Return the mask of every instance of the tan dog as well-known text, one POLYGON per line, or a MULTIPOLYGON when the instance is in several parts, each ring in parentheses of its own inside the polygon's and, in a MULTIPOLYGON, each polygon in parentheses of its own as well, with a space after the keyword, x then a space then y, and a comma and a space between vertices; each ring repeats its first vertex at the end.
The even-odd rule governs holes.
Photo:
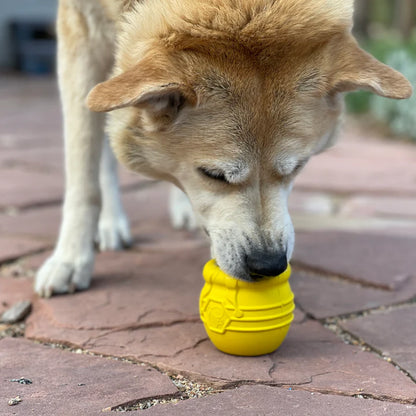
MULTIPOLYGON (((411 95, 411 86, 402 75, 379 62, 360 49, 351 35, 353 0, 60 0, 58 23, 59 45, 59 74, 65 122, 66 169, 67 175, 63 222, 55 252, 38 273, 35 290, 43 296, 88 288, 93 266, 93 241, 98 229, 101 249, 117 249, 130 243, 128 223, 120 202, 115 171, 115 162, 107 143, 102 144, 103 116, 94 112, 111 112, 108 122, 108 133, 117 157, 132 170, 160 179, 168 180, 184 191, 189 198, 198 220, 210 237, 213 255, 222 269, 237 278, 249 280, 259 275, 276 275, 285 268, 293 250, 294 234, 287 207, 287 200, 295 176, 311 156, 325 149, 334 142, 342 110, 342 93, 357 89, 367 89, 385 97, 406 98, 411 95), (112 69, 113 77, 105 81, 112 69)), ((177 226, 192 220, 188 205, 173 213, 177 226)))

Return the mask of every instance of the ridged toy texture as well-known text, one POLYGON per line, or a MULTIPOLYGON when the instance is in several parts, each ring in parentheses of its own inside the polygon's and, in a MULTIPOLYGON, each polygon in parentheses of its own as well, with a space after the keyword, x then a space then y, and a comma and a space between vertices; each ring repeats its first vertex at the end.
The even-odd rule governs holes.
POLYGON ((205 264, 203 272, 205 283, 200 296, 200 316, 209 337, 215 346, 223 352, 235 355, 248 356, 256 356, 270 353, 274 351, 281 345, 287 334, 293 319, 294 303, 294 297, 289 284, 289 279, 291 272, 290 265, 281 275, 254 282, 248 282, 235 279, 223 272, 216 263, 214 259, 205 264))

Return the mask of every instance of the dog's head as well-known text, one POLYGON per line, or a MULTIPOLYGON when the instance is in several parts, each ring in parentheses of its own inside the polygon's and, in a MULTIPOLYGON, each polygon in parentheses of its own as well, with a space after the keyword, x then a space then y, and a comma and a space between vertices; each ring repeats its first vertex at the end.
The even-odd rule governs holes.
POLYGON ((256 0, 250 1, 198 0, 167 1, 158 0, 140 4, 125 17, 122 27, 114 77, 92 89, 87 102, 93 111, 112 111, 108 128, 114 149, 120 160, 133 170, 175 183, 188 195, 196 213, 212 241, 212 253, 223 270, 241 279, 251 280, 260 275, 276 275, 285 269, 294 246, 294 232, 286 203, 295 177, 312 155, 326 149, 335 139, 342 108, 342 92, 365 88, 385 97, 404 98, 411 96, 411 87, 403 76, 378 61, 360 49, 350 33, 352 22, 352 0, 256 0))

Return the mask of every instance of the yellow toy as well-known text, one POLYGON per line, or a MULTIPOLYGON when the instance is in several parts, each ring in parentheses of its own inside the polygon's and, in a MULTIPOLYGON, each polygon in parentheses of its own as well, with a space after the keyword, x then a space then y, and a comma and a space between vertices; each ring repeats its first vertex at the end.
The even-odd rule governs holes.
POLYGON ((256 282, 246 282, 230 277, 219 268, 214 259, 205 264, 203 272, 205 283, 200 296, 200 314, 209 338, 218 349, 229 354, 245 356, 255 356, 271 353, 279 347, 285 338, 293 319, 294 303, 294 297, 288 281, 291 272, 290 265, 281 275, 256 282))

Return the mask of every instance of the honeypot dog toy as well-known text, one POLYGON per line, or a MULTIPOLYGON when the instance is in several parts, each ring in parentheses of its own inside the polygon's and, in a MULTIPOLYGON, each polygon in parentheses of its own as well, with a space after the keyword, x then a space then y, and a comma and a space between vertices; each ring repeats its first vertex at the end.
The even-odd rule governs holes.
POLYGON ((294 297, 288 281, 291 273, 290 265, 281 275, 255 282, 248 282, 235 279, 228 275, 220 269, 215 260, 211 260, 205 266, 203 272, 205 283, 200 296, 200 316, 209 337, 215 346, 223 352, 235 355, 248 356, 255 356, 271 353, 279 347, 285 338, 293 320, 294 302, 294 297))

